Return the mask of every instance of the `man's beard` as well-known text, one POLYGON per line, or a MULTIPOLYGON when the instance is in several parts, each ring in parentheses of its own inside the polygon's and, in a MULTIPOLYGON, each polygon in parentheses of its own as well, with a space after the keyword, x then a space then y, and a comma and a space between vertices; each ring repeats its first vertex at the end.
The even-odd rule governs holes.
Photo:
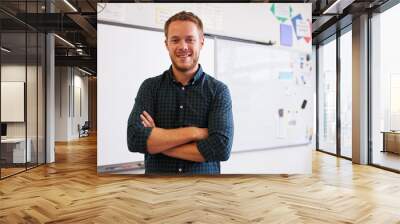
MULTIPOLYGON (((193 63, 190 64, 190 66, 179 66, 179 64, 174 60, 173 59, 171 60, 173 65, 174 65, 175 69, 183 73, 185 73, 191 70, 197 66, 198 61, 199 57, 195 57, 197 58, 193 58, 193 63)), ((178 59, 179 61, 179 58, 178 59)))

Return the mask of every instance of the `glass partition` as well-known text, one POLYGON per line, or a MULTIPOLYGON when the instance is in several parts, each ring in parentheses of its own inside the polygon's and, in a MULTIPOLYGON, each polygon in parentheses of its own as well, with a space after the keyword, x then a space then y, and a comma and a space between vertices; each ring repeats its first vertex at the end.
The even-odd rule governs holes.
POLYGON ((45 61, 46 57, 45 46, 46 42, 45 35, 35 28, 16 19, 19 16, 24 16, 26 12, 31 13, 41 13, 45 10, 43 9, 44 1, 0 1, 0 7, 6 10, 15 9, 15 18, 13 13, 10 14, 0 11, 0 44, 1 50, 0 63, 1 99, 0 97, 1 125, 0 164, 0 177, 1 179, 39 165, 45 163, 45 61))
POLYGON ((38 73, 38 69, 37 62, 38 64, 37 46, 38 36, 36 32, 27 32, 27 53, 28 51, 27 60, 27 79, 26 83, 27 89, 27 97, 26 101, 27 107, 26 106, 27 116, 27 150, 31 151, 30 156, 30 160, 27 164, 28 168, 32 167, 37 165, 38 150, 37 137, 38 128, 37 123, 38 119, 37 118, 38 114, 37 111, 38 107, 37 96, 38 90, 37 85, 38 73))
POLYGON ((398 55, 400 48, 398 41, 400 37, 400 33, 395 28, 400 20, 400 3, 384 12, 374 15, 371 20, 372 38, 372 52, 371 93, 371 109, 370 113, 372 124, 371 123, 372 150, 371 159, 372 164, 395 170, 400 171, 400 91, 400 64, 398 61, 398 55))
POLYGON ((319 46, 318 51, 318 86, 319 84, 318 93, 318 101, 319 99, 318 108, 319 117, 318 128, 318 145, 320 150, 336 154, 336 84, 336 39, 333 38, 333 40, 319 46))
POLYGON ((46 81, 45 76, 46 55, 45 48, 46 43, 45 34, 39 32, 38 37, 38 61, 37 68, 38 72, 37 79, 37 103, 38 101, 37 110, 37 127, 38 131, 37 136, 37 149, 38 147, 37 153, 38 153, 37 157, 37 161, 39 165, 45 163, 45 157, 46 159, 45 150, 45 99, 45 95, 46 91, 45 90, 46 86, 45 81, 46 81))
POLYGON ((341 145, 340 149, 341 155, 348 158, 352 158, 352 34, 351 29, 345 33, 340 36, 340 113, 341 129, 340 133, 341 145))
POLYGON ((2 178, 22 171, 26 169, 26 162, 31 162, 31 151, 26 151, 26 112, 25 108, 26 90, 26 79, 27 71, 26 60, 27 56, 26 39, 26 32, 16 32, 4 33, 1 34, 1 82, 1 120, 2 126, 1 153, 2 168, 1 172, 2 178))

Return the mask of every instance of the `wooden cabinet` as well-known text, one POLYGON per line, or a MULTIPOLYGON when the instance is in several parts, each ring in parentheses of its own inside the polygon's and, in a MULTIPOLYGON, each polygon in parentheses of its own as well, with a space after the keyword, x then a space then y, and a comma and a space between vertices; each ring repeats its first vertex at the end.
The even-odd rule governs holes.
POLYGON ((383 152, 390 152, 400 154, 400 132, 382 132, 383 134, 383 152))

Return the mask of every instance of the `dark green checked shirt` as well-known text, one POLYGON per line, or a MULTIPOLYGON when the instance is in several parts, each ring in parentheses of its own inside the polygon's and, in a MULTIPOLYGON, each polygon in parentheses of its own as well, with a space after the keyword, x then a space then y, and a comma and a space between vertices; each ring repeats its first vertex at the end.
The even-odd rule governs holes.
POLYGON ((231 150, 233 138, 233 125, 232 106, 230 94, 227 86, 221 82, 203 72, 201 65, 193 78, 186 87, 175 80, 172 71, 172 67, 161 75, 147 79, 142 84, 136 97, 134 106, 128 120, 127 137, 128 147, 131 152, 138 152, 145 154, 145 166, 146 174, 220 174, 220 161, 225 161, 229 158, 231 150), (208 128, 208 138, 196 142, 199 151, 205 159, 205 162, 194 162, 175 158, 167 156, 161 153, 157 154, 149 154, 147 151, 147 140, 153 128, 145 128, 141 122, 140 115, 143 111, 147 111, 155 121, 156 126, 161 128, 170 129, 191 126, 203 128, 208 128))

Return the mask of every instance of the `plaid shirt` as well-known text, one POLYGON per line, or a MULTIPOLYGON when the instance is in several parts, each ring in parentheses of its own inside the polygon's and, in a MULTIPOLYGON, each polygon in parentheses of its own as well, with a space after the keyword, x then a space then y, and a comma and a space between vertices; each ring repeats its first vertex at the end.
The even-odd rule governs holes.
POLYGON ((136 97, 134 106, 128 120, 127 137, 128 147, 131 152, 138 152, 145 154, 145 164, 146 174, 220 174, 220 161, 225 161, 229 158, 231 150, 233 137, 233 124, 232 107, 230 94, 227 86, 221 82, 203 72, 200 65, 194 77, 186 87, 175 80, 172 71, 172 67, 161 75, 147 79, 142 84, 136 97), (143 111, 147 111, 153 118, 157 127, 168 129, 173 129, 182 127, 193 126, 203 128, 208 128, 209 137, 196 142, 198 150, 205 159, 205 162, 196 162, 169 157, 161 153, 155 154, 149 154, 147 151, 147 140, 153 128, 145 128, 141 122, 140 115, 143 111))

